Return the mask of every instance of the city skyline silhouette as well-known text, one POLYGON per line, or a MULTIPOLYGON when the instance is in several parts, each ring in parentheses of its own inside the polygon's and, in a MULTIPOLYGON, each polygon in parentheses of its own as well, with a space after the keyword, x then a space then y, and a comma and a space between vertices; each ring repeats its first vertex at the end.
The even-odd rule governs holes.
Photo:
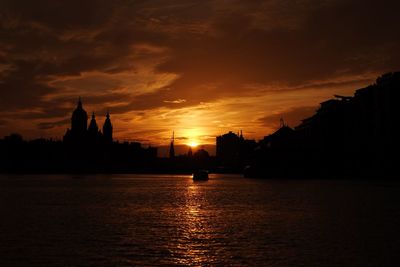
POLYGON ((398 133, 394 124, 396 113, 397 89, 400 85, 400 71, 385 74, 377 78, 375 83, 355 91, 353 96, 334 95, 334 98, 320 103, 320 108, 311 116, 303 119, 299 125, 291 127, 280 117, 280 127, 273 133, 265 136, 260 140, 248 139, 241 129, 237 134, 231 131, 215 138, 215 156, 207 151, 201 145, 197 148, 187 145, 185 153, 175 153, 175 131, 172 132, 167 155, 159 155, 157 147, 145 146, 138 142, 121 142, 113 139, 113 126, 109 110, 107 110, 106 118, 100 131, 93 111, 90 121, 80 96, 71 116, 70 127, 66 129, 63 141, 55 141, 51 139, 38 139, 26 142, 19 134, 11 134, 0 141, 1 148, 5 151, 1 166, 5 172, 157 172, 190 173, 199 168, 208 169, 217 172, 236 172, 251 177, 311 177, 323 174, 327 177, 356 177, 360 176, 393 175, 397 164, 392 155, 399 145, 396 137, 398 133))

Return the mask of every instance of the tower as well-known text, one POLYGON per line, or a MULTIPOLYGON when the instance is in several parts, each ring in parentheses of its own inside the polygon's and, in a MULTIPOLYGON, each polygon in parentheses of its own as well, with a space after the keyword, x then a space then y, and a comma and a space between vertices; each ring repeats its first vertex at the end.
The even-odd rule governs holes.
POLYGON ((173 133, 170 144, 169 157, 169 158, 173 158, 175 157, 174 144, 174 131, 173 133))
POLYGON ((75 138, 82 139, 85 137, 87 129, 87 123, 88 117, 86 112, 83 108, 80 96, 77 103, 77 107, 73 112, 71 119, 71 133, 75 138))
POLYGON ((98 134, 98 125, 97 125, 94 112, 93 111, 92 116, 88 129, 88 134, 90 138, 96 138, 98 134))
POLYGON ((103 136, 105 141, 111 143, 113 139, 112 135, 113 133, 113 127, 110 119, 110 115, 108 111, 107 110, 106 119, 103 126, 103 136))

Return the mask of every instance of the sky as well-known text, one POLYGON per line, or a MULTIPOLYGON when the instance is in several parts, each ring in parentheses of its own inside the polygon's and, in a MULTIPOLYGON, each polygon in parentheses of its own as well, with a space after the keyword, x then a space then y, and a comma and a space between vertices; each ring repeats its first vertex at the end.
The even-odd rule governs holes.
POLYGON ((0 137, 17 131, 26 138, 51 137, 61 139, 70 123, 70 117, 79 95, 88 114, 95 112, 99 126, 103 124, 106 111, 110 111, 116 139, 123 141, 136 141, 157 146, 168 143, 174 130, 177 144, 213 144, 216 136, 227 132, 243 130, 245 138, 258 139, 277 130, 281 116, 292 127, 315 112, 321 102, 335 95, 353 95, 354 90, 372 84, 378 75, 391 71, 398 71, 400 67, 400 30, 399 1, 301 0, 212 0, 126 0, 105 1, 99 0, 40 1, 0 0, 0 137))

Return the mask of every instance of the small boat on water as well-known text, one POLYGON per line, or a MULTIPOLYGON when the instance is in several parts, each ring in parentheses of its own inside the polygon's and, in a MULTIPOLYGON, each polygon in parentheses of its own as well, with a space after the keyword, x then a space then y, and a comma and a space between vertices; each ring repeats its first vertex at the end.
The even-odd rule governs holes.
POLYGON ((205 181, 209 180, 208 173, 208 171, 204 170, 198 170, 193 173, 193 180, 196 181, 205 181))

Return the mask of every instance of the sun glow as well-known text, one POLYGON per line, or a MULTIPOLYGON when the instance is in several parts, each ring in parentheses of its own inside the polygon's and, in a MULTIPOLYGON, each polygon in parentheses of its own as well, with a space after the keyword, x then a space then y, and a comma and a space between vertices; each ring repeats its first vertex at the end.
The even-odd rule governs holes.
POLYGON ((188 147, 189 146, 193 148, 197 147, 199 144, 195 141, 190 141, 192 142, 188 143, 188 147))

